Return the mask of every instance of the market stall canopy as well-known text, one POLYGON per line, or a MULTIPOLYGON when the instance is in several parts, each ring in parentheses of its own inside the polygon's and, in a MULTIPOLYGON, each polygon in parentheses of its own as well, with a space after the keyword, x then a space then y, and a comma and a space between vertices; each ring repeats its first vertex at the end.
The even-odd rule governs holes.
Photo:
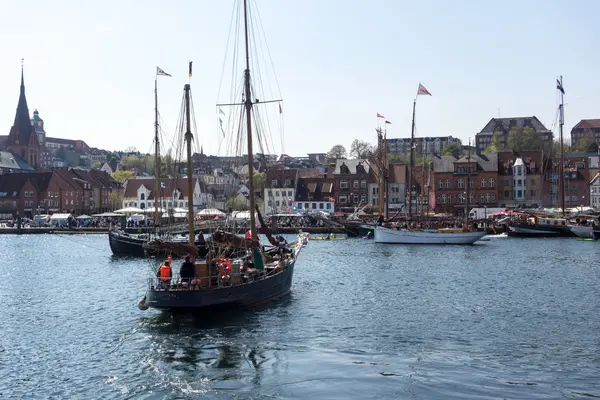
POLYGON ((129 219, 138 221, 143 220, 146 218, 144 215, 140 214, 134 214, 129 217, 129 219))
POLYGON ((125 208, 113 211, 116 213, 131 214, 143 213, 142 212, 144 211, 142 209, 135 207, 129 207, 125 208))
POLYGON ((205 209, 200 211, 195 215, 200 216, 223 216, 226 214, 221 211, 217 209, 205 209))
POLYGON ((75 218, 78 219, 90 219, 93 218, 87 215, 81 215, 75 218))
POLYGON ((104 213, 91 215, 94 217, 122 217, 125 215, 113 212, 106 212, 104 213))
POLYGON ((72 214, 60 214, 56 213, 58 214, 53 214, 50 218, 50 220, 65 220, 72 216, 70 215, 72 214))

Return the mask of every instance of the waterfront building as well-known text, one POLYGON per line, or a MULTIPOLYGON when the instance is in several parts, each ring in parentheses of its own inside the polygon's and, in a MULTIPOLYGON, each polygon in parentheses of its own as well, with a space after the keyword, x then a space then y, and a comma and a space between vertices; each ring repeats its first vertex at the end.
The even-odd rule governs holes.
MULTIPOLYGON (((543 167, 542 152, 521 152, 517 153, 509 152, 498 152, 498 207, 514 208, 521 207, 532 208, 543 207, 556 202, 557 190, 556 182, 552 182, 544 178, 545 170, 543 167)), ((545 161, 549 165, 547 157, 545 161)))
POLYGON ((596 209, 600 209, 600 173, 597 173, 594 177, 590 182, 589 192, 590 206, 596 209))
POLYGON ((583 138, 587 136, 591 137, 595 142, 597 147, 600 146, 600 119, 583 119, 573 127, 571 131, 571 146, 574 147, 576 146, 578 141, 583 138))
POLYGON ((136 207, 144 210, 148 209, 153 210, 155 207, 155 201, 159 201, 159 207, 165 212, 177 208, 182 208, 187 209, 189 201, 193 201, 193 207, 195 212, 199 211, 208 204, 212 204, 212 195, 201 190, 200 179, 194 178, 193 191, 191 197, 188 188, 187 178, 178 178, 172 179, 168 178, 160 179, 159 188, 159 196, 156 196, 154 185, 154 178, 137 178, 126 181, 124 187, 124 193, 122 203, 123 208, 128 207, 136 207))
POLYGON ((470 184, 469 204, 470 208, 496 207, 498 195, 497 183, 498 177, 497 155, 476 155, 472 154, 470 158, 466 155, 458 159, 451 156, 443 156, 434 158, 435 206, 435 212, 463 216, 465 211, 467 197, 467 184, 470 184))
POLYGON ((329 169, 334 181, 334 194, 336 206, 336 211, 347 212, 353 212, 356 207, 367 204, 368 188, 368 183, 371 178, 369 173, 370 167, 364 160, 356 159, 337 159, 335 163, 330 165, 329 169))
POLYGON ((548 130, 534 115, 529 117, 492 118, 476 136, 475 145, 477 154, 481 154, 492 142, 493 137, 497 136, 500 147, 498 151, 510 148, 509 135, 513 132, 518 132, 522 133, 522 129, 531 128, 534 132, 540 146, 548 151, 552 148, 553 140, 553 136, 552 131, 548 130))
MULTIPOLYGON (((463 146, 460 139, 449 136, 440 136, 436 137, 414 137, 413 144, 415 147, 415 153, 420 155, 425 154, 436 155, 440 155, 445 146, 451 144, 455 144, 459 147, 463 146)), ((388 138, 387 141, 388 152, 396 154, 401 153, 410 153, 411 138, 388 138)))

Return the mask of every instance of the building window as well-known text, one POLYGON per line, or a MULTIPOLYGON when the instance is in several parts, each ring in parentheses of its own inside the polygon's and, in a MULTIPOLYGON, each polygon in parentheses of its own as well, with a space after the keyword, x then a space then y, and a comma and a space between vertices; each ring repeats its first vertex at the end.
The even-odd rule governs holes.
POLYGON ((445 182, 445 187, 446 189, 450 189, 450 179, 446 179, 445 182))
POLYGON ((353 185, 354 189, 358 189, 359 187, 359 182, 360 181, 357 180, 353 181, 353 185))
POLYGON ((287 192, 288 196, 288 197, 292 198, 293 194, 292 196, 292 191, 291 190, 287 192))
POLYGON ((287 187, 291 186, 291 181, 290 179, 286 179, 285 182, 285 186, 287 187))
POLYGON ((480 203, 485 203, 485 195, 483 194, 481 194, 480 199, 480 203))
POLYGON ((459 204, 463 204, 465 201, 465 197, 464 193, 459 193, 458 196, 458 202, 459 204))
POLYGON ((329 210, 331 209, 332 204, 331 203, 327 203, 326 205, 326 209, 329 210))
POLYGON ((340 180, 340 188, 342 189, 346 189, 348 188, 348 184, 346 180, 342 180, 341 182, 340 180))
POLYGON ((29 192, 25 191, 24 194, 24 195, 26 198, 29 197, 29 192))
POLYGON ((324 203, 320 202, 319 205, 319 209, 322 209, 320 210, 324 209, 324 203))
POLYGON ((358 195, 354 195, 353 198, 353 202, 354 204, 358 203, 359 199, 358 195))
POLYGON ((493 189, 494 187, 494 178, 490 178, 488 182, 489 184, 490 189, 493 189))
POLYGON ((496 201, 496 197, 495 194, 492 193, 490 197, 491 198, 491 202, 495 202, 496 201))
POLYGON ((346 196, 340 196, 339 199, 340 204, 346 204, 346 196))
POLYGON ((522 191, 523 190, 518 190, 517 193, 517 197, 520 198, 523 196, 522 191))
POLYGON ((273 179, 272 182, 271 186, 273 187, 277 187, 278 183, 279 182, 275 179, 273 179))
POLYGON ((275 197, 280 197, 280 192, 278 191, 275 192, 275 197))
POLYGON ((458 188, 460 189, 464 188, 464 183, 463 179, 458 179, 458 188))
POLYGON ((362 189, 366 189, 367 187, 367 182, 366 180, 362 180, 361 183, 361 187, 362 189))
POLYGON ((447 198, 445 194, 442 194, 441 199, 441 203, 445 204, 447 202, 447 198))
POLYGON ((486 183, 487 183, 485 178, 482 178, 481 181, 481 188, 485 188, 486 187, 486 183))
MULTIPOLYGON (((297 206, 297 207, 299 210, 302 209, 302 203, 298 203, 297 206)), ((271 202, 270 200, 268 205, 271 206, 271 202)))
POLYGON ((438 182, 438 189, 443 189, 443 182, 444 181, 440 180, 438 182))
POLYGON ((536 190, 530 190, 530 195, 531 197, 535 197, 536 195, 536 190))
POLYGON ((145 200, 145 195, 146 194, 142 193, 140 195, 140 200, 143 200, 141 201, 145 200))
POLYGON ((314 203, 311 203, 312 209, 316 209, 317 208, 316 203, 312 202, 314 203))
POLYGON ((490 203, 490 194, 488 193, 486 193, 485 198, 485 203, 490 203))

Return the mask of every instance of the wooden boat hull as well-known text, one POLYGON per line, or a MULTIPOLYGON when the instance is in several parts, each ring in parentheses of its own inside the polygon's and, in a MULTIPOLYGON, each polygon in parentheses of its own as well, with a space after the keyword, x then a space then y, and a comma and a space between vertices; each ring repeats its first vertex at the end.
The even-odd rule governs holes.
POLYGON ((376 243, 399 244, 448 244, 465 245, 472 244, 484 237, 487 234, 484 232, 463 232, 457 233, 451 232, 447 233, 436 231, 415 231, 399 230, 381 227, 375 229, 374 239, 376 243))
MULTIPOLYGON (((117 232, 111 231, 109 234, 109 243, 112 253, 117 256, 146 257, 148 256, 148 252, 144 249, 143 245, 149 240, 133 236, 128 236, 117 232)), ((198 248, 198 258, 205 258, 209 249, 203 246, 198 248)))
POLYGON ((593 227, 589 226, 583 226, 569 225, 569 229, 570 229, 572 233, 581 238, 592 238, 593 236, 593 227))
POLYGON ((145 304, 149 307, 161 310, 172 311, 197 311, 220 307, 241 307, 250 306, 281 297, 290 292, 292 282, 295 259, 282 271, 266 278, 252 282, 233 286, 227 286, 216 288, 206 288, 198 290, 147 290, 145 304))
POLYGON ((109 234, 109 243, 111 250, 114 255, 122 256, 145 257, 146 253, 142 245, 148 240, 131 236, 127 236, 110 231, 109 234))
POLYGON ((510 224, 508 234, 511 237, 575 237, 576 235, 566 226, 553 226, 541 225, 519 224, 510 224))

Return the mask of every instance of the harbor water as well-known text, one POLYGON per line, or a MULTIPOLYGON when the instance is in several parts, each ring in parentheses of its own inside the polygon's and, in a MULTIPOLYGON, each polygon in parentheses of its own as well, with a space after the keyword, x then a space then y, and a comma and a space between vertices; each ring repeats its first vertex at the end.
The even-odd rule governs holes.
POLYGON ((0 235, 2 254, 0 289, 0 398, 137 399, 404 399, 531 399, 600 397, 600 243, 570 239, 524 239, 498 238, 469 247, 380 245, 368 240, 311 241, 296 265, 292 294, 281 300, 258 308, 230 314, 175 318, 155 310, 139 311, 137 301, 143 296, 151 263, 145 260, 112 257, 106 235, 0 235))

